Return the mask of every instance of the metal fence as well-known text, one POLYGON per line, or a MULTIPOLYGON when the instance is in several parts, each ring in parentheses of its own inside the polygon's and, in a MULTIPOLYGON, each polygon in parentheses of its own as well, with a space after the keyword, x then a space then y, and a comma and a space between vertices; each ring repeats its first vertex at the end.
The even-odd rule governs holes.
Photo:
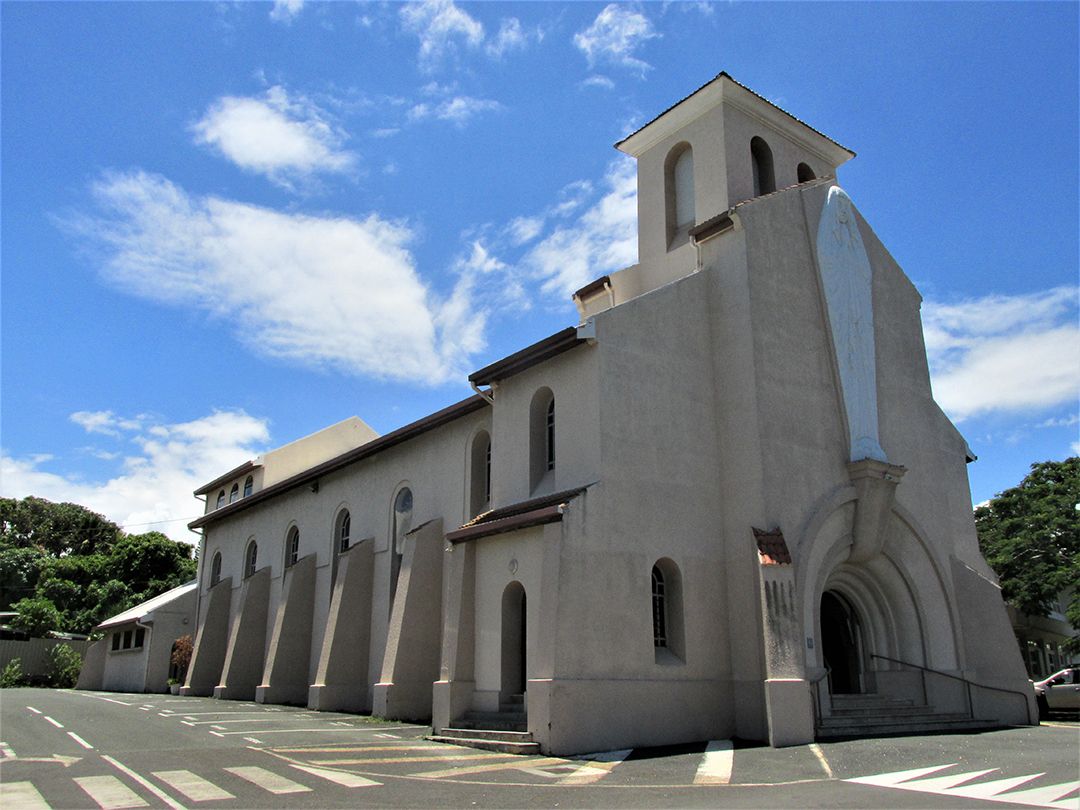
POLYGON ((0 639, 0 670, 7 666, 10 661, 19 658, 22 671, 25 677, 43 677, 49 673, 50 663, 49 654, 54 647, 65 644, 72 648, 83 658, 91 642, 83 640, 72 640, 45 638, 33 638, 25 640, 0 639))

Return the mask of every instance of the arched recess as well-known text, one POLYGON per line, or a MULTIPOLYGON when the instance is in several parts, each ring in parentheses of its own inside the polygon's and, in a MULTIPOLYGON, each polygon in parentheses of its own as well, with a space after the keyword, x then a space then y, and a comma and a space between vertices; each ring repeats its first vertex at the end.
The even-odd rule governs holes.
POLYGON ((221 579, 222 561, 222 557, 220 549, 213 554, 210 571, 210 577, 209 586, 212 587, 218 583, 221 579))
POLYGON ((695 196, 693 151, 689 143, 681 142, 670 150, 665 160, 665 208, 668 242, 685 233, 695 224, 695 196))
POLYGON ((774 192, 776 188, 772 150, 765 140, 758 136, 754 136, 750 143, 753 177, 754 196, 760 196, 774 192))
POLYGON ((874 671, 900 669, 900 665, 870 657, 875 654, 938 670, 955 671, 961 667, 957 617, 939 562, 935 560, 923 536, 895 510, 890 517, 883 553, 864 563, 848 563, 856 502, 853 488, 844 488, 828 499, 810 522, 797 547, 796 563, 800 576, 797 584, 806 638, 813 643, 806 648, 808 670, 824 672, 822 598, 828 591, 844 601, 859 619, 864 670, 861 689, 873 692, 875 685, 874 671))
POLYGON ((801 183, 816 179, 816 174, 810 166, 804 162, 800 162, 797 167, 797 181, 801 183))
POLYGON ((491 441, 490 434, 485 430, 481 429, 473 436, 469 448, 469 494, 468 517, 475 517, 488 509, 491 499, 491 441))
POLYGON ((525 693, 527 680, 527 606, 526 593, 521 583, 515 580, 510 582, 503 591, 501 609, 501 696, 519 695, 525 693))
POLYGON ((258 547, 255 537, 251 537, 246 545, 243 566, 243 574, 245 578, 254 574, 257 570, 258 558, 258 547))
POLYGON ((288 568, 295 564, 299 559, 300 555, 300 532, 298 527, 294 524, 287 528, 284 545, 284 568, 288 568))
POLYGON ((333 523, 330 553, 331 567, 331 591, 336 580, 340 556, 348 550, 352 544, 352 525, 351 512, 346 504, 340 504, 337 509, 333 523))
POLYGON ((683 595, 682 574, 677 564, 669 558, 661 558, 656 561, 652 567, 650 580, 651 584, 651 597, 654 659, 657 664, 680 663, 685 660, 684 640, 683 595))
POLYGON ((550 388, 542 387, 535 392, 530 403, 530 453, 529 457, 530 471, 530 491, 536 494, 553 490, 556 459, 556 418, 555 397, 550 388))
POLYGON ((392 614, 393 605, 404 552, 405 536, 412 528, 413 505, 413 494, 410 487, 406 485, 400 485, 396 491, 392 503, 390 541, 390 590, 389 609, 392 614))

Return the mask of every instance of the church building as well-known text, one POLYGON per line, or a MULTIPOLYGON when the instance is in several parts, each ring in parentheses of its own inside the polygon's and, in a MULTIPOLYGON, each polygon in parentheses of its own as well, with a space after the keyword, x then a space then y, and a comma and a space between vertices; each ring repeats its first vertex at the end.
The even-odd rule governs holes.
POLYGON ((574 294, 580 322, 469 375, 475 395, 381 437, 355 417, 247 463, 199 489, 207 509, 190 527, 201 531, 197 644, 182 693, 427 721, 441 738, 558 755, 733 737, 790 746, 833 737, 1034 723, 1034 700, 994 574, 979 554, 966 469, 972 452, 932 396, 920 315, 920 295, 838 182, 837 171, 854 153, 722 73, 615 145, 638 162, 639 263, 597 279, 574 294))

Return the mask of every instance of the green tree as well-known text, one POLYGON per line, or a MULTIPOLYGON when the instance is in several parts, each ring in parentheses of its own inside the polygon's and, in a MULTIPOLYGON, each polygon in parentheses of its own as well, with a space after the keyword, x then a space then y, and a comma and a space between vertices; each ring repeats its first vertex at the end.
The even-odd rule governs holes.
POLYGON ((1074 628, 1080 629, 1080 516, 1080 458, 1075 456, 1060 462, 1049 461, 1033 464, 1030 472, 1018 486, 1001 492, 986 505, 975 510, 975 520, 982 552, 999 577, 1005 598, 1018 609, 1032 615, 1045 616, 1055 608, 1062 593, 1072 591, 1066 615, 1074 628))
POLYGON ((20 600, 11 607, 18 612, 18 616, 11 622, 14 627, 27 631, 31 636, 44 637, 49 631, 62 629, 64 622, 63 616, 53 603, 46 598, 33 597, 20 600))

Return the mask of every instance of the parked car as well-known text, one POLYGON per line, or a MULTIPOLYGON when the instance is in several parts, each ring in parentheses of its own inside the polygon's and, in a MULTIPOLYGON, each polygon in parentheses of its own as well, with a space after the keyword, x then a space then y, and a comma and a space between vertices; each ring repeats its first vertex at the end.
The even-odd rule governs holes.
POLYGON ((1033 686, 1038 704, 1041 719, 1045 719, 1050 711, 1067 711, 1076 712, 1080 711, 1080 667, 1070 667, 1060 671, 1041 681, 1034 682, 1033 686))

